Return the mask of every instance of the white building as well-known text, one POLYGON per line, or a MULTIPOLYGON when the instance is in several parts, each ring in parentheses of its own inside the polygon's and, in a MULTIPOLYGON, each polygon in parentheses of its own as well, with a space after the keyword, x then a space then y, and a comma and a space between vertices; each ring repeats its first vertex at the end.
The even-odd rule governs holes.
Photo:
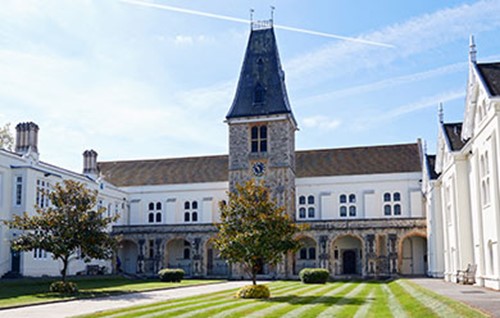
POLYGON ((435 160, 435 170, 439 175, 424 173, 429 225, 427 225, 433 236, 429 241, 430 248, 434 249, 430 270, 433 275, 442 276, 448 281, 457 281, 457 270, 465 270, 469 264, 477 265, 476 280, 478 285, 500 290, 500 248, 498 241, 500 234, 500 165, 499 157, 500 99, 500 63, 477 63, 475 45, 471 37, 469 68, 469 76, 467 86, 464 123, 443 123, 441 117, 437 154, 435 160))
MULTIPOLYGON (((32 212, 35 204, 41 205, 36 189, 69 178, 84 182, 92 188, 99 189, 103 204, 110 213, 119 213, 121 217, 112 232, 123 236, 118 253, 124 271, 132 274, 151 275, 163 267, 182 267, 191 276, 242 276, 241 267, 221 260, 211 241, 217 232, 214 223, 219 222, 218 203, 226 199, 226 193, 237 183, 253 178, 262 180, 270 187, 273 197, 299 222, 309 223, 311 227, 300 236, 305 246, 297 253, 288 255, 278 267, 269 267, 263 259, 260 274, 266 277, 295 277, 300 269, 306 267, 327 267, 333 275, 357 275, 367 277, 391 276, 401 274, 422 275, 428 272, 426 220, 421 187, 422 173, 422 154, 420 142, 392 145, 299 151, 295 151, 295 134, 297 126, 288 98, 272 23, 253 25, 248 44, 235 98, 226 117, 229 131, 229 155, 185 158, 104 162, 96 163, 96 152, 85 151, 84 174, 77 174, 39 161, 36 146, 38 128, 33 124, 18 125, 16 153, 0 150, 0 203, 3 219, 9 219, 13 213, 32 212)), ((2 238, 0 274, 15 270, 24 275, 57 274, 60 265, 33 252, 17 254, 10 251, 9 240, 15 234, 2 226, 0 234, 2 238)), ((70 274, 80 270, 84 264, 77 260, 71 265, 70 274)))

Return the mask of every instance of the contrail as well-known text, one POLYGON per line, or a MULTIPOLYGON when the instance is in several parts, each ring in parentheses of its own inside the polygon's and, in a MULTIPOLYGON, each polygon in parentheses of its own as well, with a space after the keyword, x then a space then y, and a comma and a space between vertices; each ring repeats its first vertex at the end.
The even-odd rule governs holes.
MULTIPOLYGON (((121 2, 136 5, 154 8, 164 10, 200 16, 216 19, 240 23, 249 24, 249 20, 211 13, 188 9, 165 5, 133 0, 120 0, 121 2)), ((331 38, 347 41, 383 47, 395 48, 394 45, 378 42, 357 38, 349 37, 304 29, 274 24, 274 28, 295 32, 331 38)))

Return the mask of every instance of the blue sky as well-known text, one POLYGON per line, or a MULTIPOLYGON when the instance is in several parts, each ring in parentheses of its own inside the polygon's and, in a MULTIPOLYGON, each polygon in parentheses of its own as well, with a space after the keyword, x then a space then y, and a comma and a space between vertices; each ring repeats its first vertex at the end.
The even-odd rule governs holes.
POLYGON ((39 148, 43 160, 77 171, 82 169, 81 152, 91 148, 99 152, 99 160, 116 160, 175 157, 227 153, 227 128, 223 121, 232 101, 249 33, 249 24, 167 9, 172 7, 246 20, 252 7, 255 20, 270 18, 270 4, 275 7, 275 24, 388 44, 391 48, 278 29, 276 33, 291 104, 300 129, 297 133, 297 149, 326 148, 413 142, 420 138, 427 140, 429 152, 434 152, 437 133, 437 104, 444 103, 446 121, 462 121, 466 86, 469 34, 475 34, 479 61, 500 61, 500 1, 380 1, 220 0, 91 1, 77 0, 56 1, 3 0, 0 15, 0 124, 33 121, 40 125, 39 148), (142 5, 152 3, 157 7, 142 5))

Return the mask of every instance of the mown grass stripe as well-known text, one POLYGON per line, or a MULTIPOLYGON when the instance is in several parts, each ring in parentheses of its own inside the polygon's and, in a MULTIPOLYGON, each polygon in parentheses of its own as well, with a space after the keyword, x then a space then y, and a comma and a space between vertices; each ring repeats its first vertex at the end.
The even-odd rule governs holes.
MULTIPOLYGON (((425 306, 421 303, 412 295, 407 292, 395 281, 388 284, 389 288, 394 295, 397 300, 401 305, 407 316, 416 317, 432 317, 436 314, 430 309, 425 306)), ((400 316, 394 315, 396 317, 400 316)))
MULTIPOLYGON (((194 317, 210 317, 215 318, 230 317, 234 317, 239 311, 243 311, 246 309, 253 308, 263 300, 252 300, 238 299, 240 300, 233 301, 231 305, 225 308, 224 312, 220 312, 220 308, 213 308, 209 310, 203 311, 199 313, 195 313, 194 317)), ((274 297, 285 294, 291 290, 297 290, 298 285, 292 285, 287 288, 283 288, 277 289, 271 286, 271 296, 274 297)))
POLYGON ((372 305, 375 301, 375 288, 370 289, 370 292, 366 298, 365 303, 358 309, 353 317, 354 318, 363 318, 367 316, 370 309, 372 305))
POLYGON ((400 280, 396 282, 406 291, 410 294, 421 303, 425 306, 430 309, 440 317, 453 317, 458 315, 454 310, 447 305, 437 299, 423 293, 417 290, 408 284, 400 280))
MULTIPOLYGON (((392 317, 392 314, 388 304, 389 300, 388 293, 384 289, 385 283, 377 283, 374 291, 374 295, 375 299, 374 304, 370 307, 370 311, 367 313, 365 317, 369 318, 388 317, 392 317)), ((404 314, 402 308, 401 310, 404 314)))
POLYGON ((365 283, 361 283, 353 289, 347 293, 344 297, 340 298, 331 306, 322 311, 317 317, 319 318, 323 318, 332 317, 336 316, 337 315, 335 314, 341 310, 343 305, 348 303, 352 300, 349 299, 360 293, 366 286, 367 285, 365 283))
POLYGON ((383 284, 382 288, 388 299, 388 306, 393 316, 399 318, 399 317, 404 318, 408 317, 405 311, 400 303, 387 284, 383 284))
POLYGON ((307 312, 308 312, 314 309, 314 307, 318 306, 320 304, 328 302, 331 298, 333 296, 341 292, 343 290, 339 290, 340 284, 336 282, 336 286, 333 289, 329 289, 326 293, 321 294, 319 297, 315 297, 313 300, 301 305, 300 307, 286 313, 286 318, 293 317, 291 318, 298 317, 302 317, 306 311, 307 312))
POLYGON ((372 284, 366 284, 359 292, 352 297, 343 297, 345 298, 341 301, 345 301, 336 312, 335 317, 353 317, 362 305, 366 303, 368 295, 372 292, 373 288, 372 284))
POLYGON ((300 297, 314 295, 320 293, 325 289, 331 288, 330 284, 325 286, 318 289, 318 285, 311 285, 309 286, 305 285, 299 293, 294 294, 277 299, 276 297, 265 301, 262 308, 253 311, 245 317, 255 318, 253 317, 270 317, 275 316, 274 312, 283 309, 284 307, 291 306, 300 300, 300 297))

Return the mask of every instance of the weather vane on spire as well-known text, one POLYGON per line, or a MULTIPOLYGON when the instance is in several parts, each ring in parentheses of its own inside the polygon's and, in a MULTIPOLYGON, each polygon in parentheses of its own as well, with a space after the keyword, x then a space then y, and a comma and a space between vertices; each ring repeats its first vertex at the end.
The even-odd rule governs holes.
POLYGON ((274 13, 275 7, 271 5, 270 7, 271 9, 271 23, 273 23, 274 17, 274 13))
POLYGON ((250 8, 249 12, 250 10, 250 21, 252 24, 253 20, 253 17, 254 9, 252 8, 250 8))

